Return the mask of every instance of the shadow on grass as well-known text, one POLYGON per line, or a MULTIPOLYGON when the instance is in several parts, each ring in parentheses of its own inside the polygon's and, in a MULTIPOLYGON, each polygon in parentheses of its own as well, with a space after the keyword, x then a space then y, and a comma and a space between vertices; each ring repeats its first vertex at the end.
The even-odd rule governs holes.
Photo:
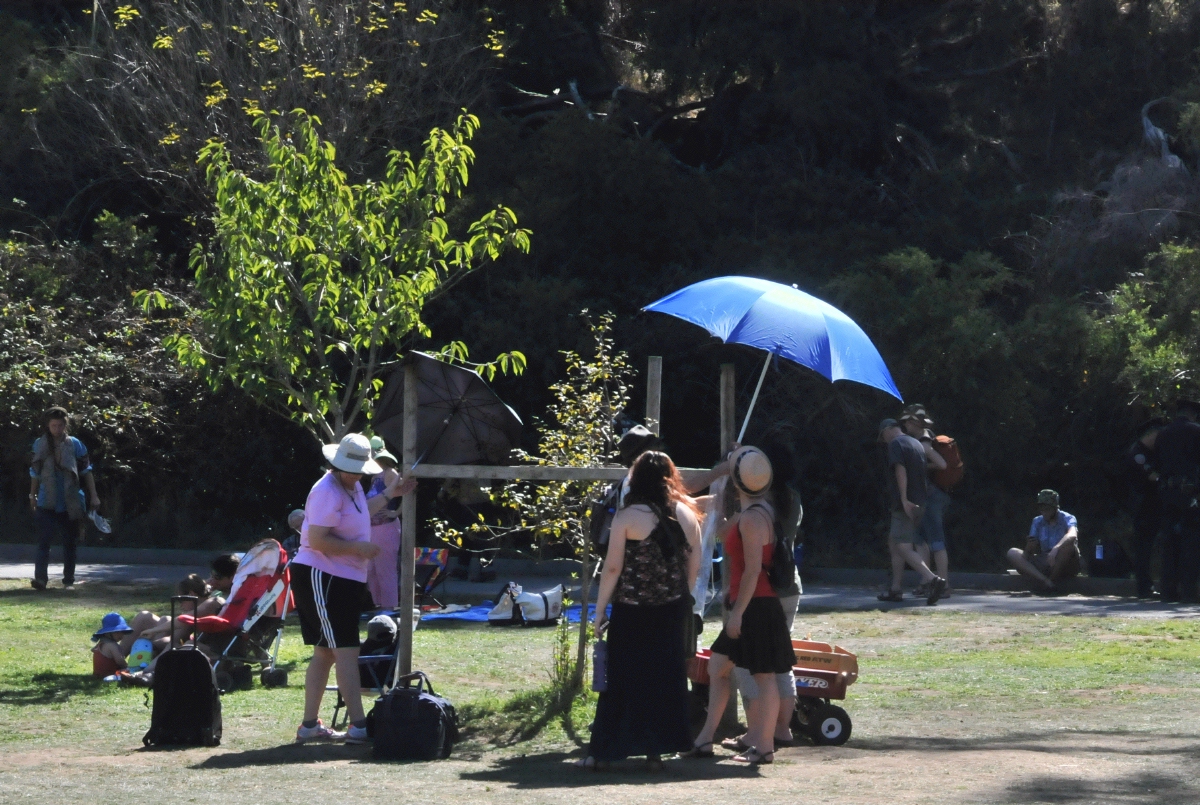
POLYGON ((1195 734, 1168 734, 1129 730, 1080 730, 1070 729, 1039 732, 1015 732, 1000 736, 973 738, 951 738, 903 736, 898 735, 867 738, 855 738, 844 748, 861 752, 898 752, 921 753, 999 750, 1014 750, 1058 755, 1103 754, 1156 757, 1175 755, 1200 760, 1200 742, 1195 734), (1184 742, 1180 747, 1164 746, 1162 742, 1172 740, 1184 742), (1098 742, 1104 739, 1124 739, 1109 745, 1098 742))
MULTIPOLYGON (((310 764, 349 760, 372 761, 370 745, 316 744, 298 745, 290 743, 273 747, 217 754, 189 767, 198 770, 222 770, 283 765, 310 764)), ((138 751, 159 751, 147 749, 138 751)))
POLYGON ((751 780, 761 776, 757 767, 686 759, 667 760, 660 771, 651 771, 640 758, 614 763, 606 770, 599 772, 575 768, 567 762, 579 758, 563 752, 548 752, 540 754, 501 759, 485 770, 461 773, 460 779, 489 783, 503 783, 518 789, 588 788, 601 784, 644 785, 673 784, 683 782, 729 780, 751 780))
POLYGON ((459 710, 460 736, 463 741, 478 741, 497 746, 509 746, 533 739, 556 719, 570 740, 581 746, 587 741, 580 734, 575 720, 587 711, 585 700, 575 698, 563 703, 550 687, 515 695, 498 708, 494 703, 468 704, 459 710))
POLYGON ((32 706, 63 703, 67 702, 76 695, 92 695, 111 687, 115 683, 106 683, 89 675, 52 672, 40 672, 32 676, 28 687, 0 689, 0 704, 16 706, 32 706))
POLYGON ((1004 798, 992 801, 1003 803, 1045 802, 1050 803, 1090 803, 1101 802, 1117 805, 1158 805, 1165 802, 1174 805, 1195 805, 1200 802, 1200 794, 1188 781, 1159 774, 1143 772, 1122 777, 1105 779, 1043 776, 1034 777, 1006 787, 1004 798))

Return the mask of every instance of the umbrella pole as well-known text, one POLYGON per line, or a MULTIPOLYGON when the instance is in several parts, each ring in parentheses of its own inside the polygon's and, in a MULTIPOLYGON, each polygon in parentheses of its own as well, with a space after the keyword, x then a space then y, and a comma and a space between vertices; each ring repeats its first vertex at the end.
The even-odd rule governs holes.
POLYGON ((746 415, 737 439, 737 443, 741 444, 758 397, 771 361, 772 353, 768 352, 767 356, 746 415))

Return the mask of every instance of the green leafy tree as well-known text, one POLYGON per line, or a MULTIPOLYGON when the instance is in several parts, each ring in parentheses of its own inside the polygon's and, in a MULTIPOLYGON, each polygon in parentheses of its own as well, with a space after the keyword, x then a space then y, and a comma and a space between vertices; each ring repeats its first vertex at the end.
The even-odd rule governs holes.
POLYGON ((91 250, 73 242, 38 243, 26 238, 0 241, 0 399, 0 429, 20 431, 22 448, 27 447, 26 435, 38 429, 43 410, 54 403, 69 407, 77 428, 89 432, 93 450, 104 453, 110 483, 113 475, 162 466, 162 457, 146 447, 168 428, 170 397, 179 394, 195 395, 195 381, 181 376, 160 342, 173 331, 170 321, 148 321, 129 304, 128 287, 146 283, 163 272, 153 251, 155 231, 105 211, 95 219, 96 241, 91 250))
MULTIPOLYGON (((452 236, 446 206, 463 194, 474 155, 468 144, 479 122, 465 112, 449 130, 433 129, 418 162, 405 152, 392 152, 382 181, 351 185, 336 164, 334 146, 319 136, 317 119, 298 109, 287 132, 267 114, 254 114, 267 165, 260 179, 235 167, 225 144, 213 140, 199 153, 215 197, 214 237, 192 249, 191 262, 201 303, 189 309, 194 329, 178 334, 167 343, 183 365, 199 372, 215 390, 228 380, 262 404, 300 423, 322 441, 338 441, 370 407, 383 382, 381 373, 406 340, 431 337, 422 319, 423 306, 467 272, 513 248, 528 251, 529 231, 518 228, 515 213, 501 205, 468 225, 461 239, 452 236)), ((187 302, 157 289, 138 293, 146 310, 187 302)), ((486 375, 500 369, 520 372, 525 356, 513 351, 482 367, 486 375)), ((466 361, 466 346, 455 342, 442 351, 449 360, 466 361)))
POLYGON ((1190 245, 1167 245, 1147 258, 1144 270, 1132 275, 1108 296, 1108 307, 1097 315, 1096 345, 1100 354, 1114 358, 1118 364, 1117 380, 1133 399, 1152 408, 1161 407, 1183 393, 1193 394, 1200 386, 1200 290, 1200 250, 1190 245))
POLYGON ((48 96, 21 104, 67 159, 94 159, 113 177, 154 186, 159 209, 193 214, 209 204, 202 168, 192 157, 210 137, 219 137, 237 158, 257 156, 256 132, 244 109, 305 109, 321 118, 341 157, 342 167, 357 181, 380 170, 390 148, 415 146, 438 121, 451 120, 460 108, 481 106, 487 77, 503 53, 504 34, 491 24, 491 14, 464 4, 440 2, 382 2, 378 0, 271 0, 243 3, 214 3, 207 0, 104 0, 90 7, 65 49, 66 70, 48 96))

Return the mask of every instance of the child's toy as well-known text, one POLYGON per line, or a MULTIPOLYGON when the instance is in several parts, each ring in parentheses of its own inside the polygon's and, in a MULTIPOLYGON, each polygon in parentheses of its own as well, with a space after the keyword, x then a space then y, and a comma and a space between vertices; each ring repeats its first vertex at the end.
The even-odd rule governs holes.
MULTIPOLYGON (((849 739, 852 727, 851 719, 844 709, 831 703, 831 699, 843 700, 846 695, 846 688, 857 680, 858 668, 856 655, 838 646, 805 640, 792 640, 797 661, 792 670, 796 683, 797 702, 791 725, 794 732, 807 734, 816 745, 842 745, 849 739)), ((688 665, 688 676, 695 685, 709 685, 708 662, 711 652, 706 649, 697 652, 696 656, 688 665)))
POLYGON ((131 671, 135 671, 147 668, 153 658, 153 646, 150 640, 144 638, 140 638, 132 644, 130 652, 127 658, 128 667, 131 671))
POLYGON ((858 668, 856 655, 838 646, 806 640, 792 640, 797 662, 792 670, 796 683, 797 705, 791 725, 793 730, 807 733, 817 745, 842 745, 849 739, 852 727, 850 716, 843 708, 831 704, 830 699, 845 700, 846 688, 857 680, 858 668))

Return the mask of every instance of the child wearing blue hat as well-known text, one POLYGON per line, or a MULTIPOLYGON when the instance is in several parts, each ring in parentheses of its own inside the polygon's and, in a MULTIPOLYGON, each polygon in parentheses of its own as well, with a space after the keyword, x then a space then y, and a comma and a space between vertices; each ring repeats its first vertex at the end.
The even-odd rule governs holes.
POLYGON ((118 612, 110 612, 103 617, 101 627, 91 638, 97 643, 93 648, 93 676, 99 680, 128 669, 125 655, 120 644, 120 639, 131 633, 131 629, 123 617, 118 612))

